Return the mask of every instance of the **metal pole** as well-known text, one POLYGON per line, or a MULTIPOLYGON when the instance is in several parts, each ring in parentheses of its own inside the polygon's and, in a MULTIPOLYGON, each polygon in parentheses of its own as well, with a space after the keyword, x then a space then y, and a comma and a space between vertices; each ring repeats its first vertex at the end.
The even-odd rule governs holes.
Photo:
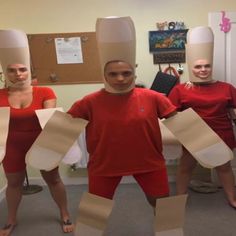
POLYGON ((25 177, 26 185, 24 182, 23 189, 23 194, 26 195, 32 194, 42 191, 43 188, 41 186, 37 185, 30 185, 29 183, 27 171, 25 169, 25 177))

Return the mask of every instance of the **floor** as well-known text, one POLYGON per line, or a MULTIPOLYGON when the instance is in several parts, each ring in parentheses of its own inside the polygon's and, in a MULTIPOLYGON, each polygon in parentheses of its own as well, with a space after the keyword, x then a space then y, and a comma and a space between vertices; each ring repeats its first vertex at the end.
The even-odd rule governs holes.
MULTIPOLYGON (((203 194, 190 191, 187 203, 186 212, 186 216, 184 228, 185 236, 236 236, 236 230, 235 224, 236 220, 236 210, 229 207, 225 199, 224 194, 221 189, 218 193, 203 194)), ((108 228, 103 236, 154 236, 153 227, 153 211, 146 201, 144 195, 137 184, 120 184, 115 196, 115 206, 109 221, 108 228)), ((61 229, 58 214, 57 208, 51 198, 47 188, 43 186, 43 191, 36 194, 28 195, 24 196, 19 211, 18 219, 18 224, 11 236, 48 236, 55 235, 59 236, 64 235, 61 229)), ((68 195, 69 208, 73 220, 75 221, 80 198, 83 192, 88 190, 86 185, 70 185, 66 187, 68 195)), ((6 217, 6 203, 4 199, 0 204, 0 225, 3 225, 6 217)), ((174 193, 174 185, 171 186, 172 196, 174 193)), ((67 234, 68 236, 74 234, 67 234)))

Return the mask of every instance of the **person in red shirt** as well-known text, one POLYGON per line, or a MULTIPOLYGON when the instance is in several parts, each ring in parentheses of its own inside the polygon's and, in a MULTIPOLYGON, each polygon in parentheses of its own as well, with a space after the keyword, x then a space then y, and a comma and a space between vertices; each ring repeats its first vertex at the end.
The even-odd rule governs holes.
MULTIPOLYGON (((236 88, 225 82, 217 81, 212 79, 212 61, 213 49, 209 55, 206 55, 206 48, 209 47, 209 43, 197 43, 198 50, 195 48, 187 47, 189 71, 190 75, 190 81, 186 83, 175 86, 169 94, 169 98, 179 111, 182 111, 191 107, 219 136, 231 149, 236 148, 236 143, 233 131, 232 121, 229 114, 230 108, 236 108, 236 88), (198 52, 203 48, 203 53, 198 52)), ((197 163, 190 153, 185 149, 182 157, 180 161, 177 173, 177 193, 182 194, 187 191, 187 187, 190 181, 191 175, 197 163)), ((229 162, 221 166, 217 166, 216 170, 229 202, 232 207, 236 207, 236 201, 234 177, 230 162, 229 162)), ((206 27, 198 27, 189 32, 189 46, 191 42, 191 35, 197 34, 196 37, 203 38, 208 34, 213 38, 213 34, 210 28, 206 27)), ((192 35, 193 40, 194 42, 194 38, 192 35)))
POLYGON ((156 198, 169 196, 169 191, 166 167, 162 152, 162 141, 158 118, 165 118, 174 114, 176 109, 164 95, 144 88, 135 88, 135 45, 132 37, 119 43, 119 40, 121 36, 120 32, 124 32, 123 36, 128 37, 133 34, 132 22, 128 19, 122 18, 118 19, 104 19, 106 27, 111 21, 111 27, 118 26, 120 21, 122 25, 122 31, 101 30, 103 24, 97 26, 97 41, 107 33, 119 34, 111 37, 116 43, 103 44, 103 50, 100 51, 100 55, 104 77, 105 88, 86 96, 77 102, 69 109, 68 113, 75 117, 86 119, 89 123, 86 127, 86 140, 89 157, 88 168, 89 192, 96 195, 107 198, 112 199, 116 189, 123 176, 133 176, 136 180, 143 190, 150 204, 155 207, 156 198), (128 34, 126 31, 126 22, 128 26, 128 34), (106 47, 111 47, 107 51, 106 47), (129 46, 126 46, 128 40, 129 46), (117 52, 117 44, 119 44, 117 52))
MULTIPOLYGON (((25 158, 27 152, 42 130, 35 112, 36 109, 53 108, 56 106, 56 97, 52 89, 45 87, 36 87, 31 85, 28 44, 27 38, 24 32, 16 30, 0 30, 0 60, 4 73, 6 79, 5 88, 0 89, 0 107, 10 107, 10 114, 9 129, 6 146, 6 152, 2 163, 7 181, 6 198, 8 209, 8 215, 5 227, 0 230, 0 236, 9 236, 17 223, 17 213, 20 202, 22 198, 22 187, 24 182, 26 169, 25 158)), ((73 225, 70 221, 67 206, 66 194, 64 185, 59 175, 58 168, 48 172, 41 171, 42 176, 48 185, 53 198, 59 207, 63 230, 65 233, 73 231, 73 225)))
POLYGON ((135 79, 133 67, 129 63, 121 61, 111 61, 106 64, 104 71, 104 75, 108 84, 118 92, 116 94, 108 92, 104 89, 86 96, 74 104, 68 112, 74 117, 78 117, 88 120, 89 122, 86 128, 86 137, 87 147, 89 154, 88 170, 89 178, 89 192, 93 194, 108 198, 112 198, 115 190, 120 181, 123 176, 133 175, 144 191, 148 199, 153 205, 156 198, 161 197, 168 196, 169 192, 165 161, 162 154, 162 143, 160 129, 158 122, 158 118, 165 118, 176 112, 175 108, 165 96, 154 91, 142 88, 133 88, 131 85, 135 79))

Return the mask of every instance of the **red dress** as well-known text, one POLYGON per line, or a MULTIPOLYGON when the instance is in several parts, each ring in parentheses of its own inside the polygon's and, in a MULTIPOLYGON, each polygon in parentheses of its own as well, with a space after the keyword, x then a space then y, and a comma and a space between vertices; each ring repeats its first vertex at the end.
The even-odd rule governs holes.
MULTIPOLYGON (((43 109, 43 105, 45 101, 56 98, 55 94, 50 88, 44 87, 33 87, 33 98, 32 102, 30 106, 26 108, 20 109, 10 107, 10 115, 9 132, 7 140, 6 154, 3 160, 3 165, 5 172, 9 173, 13 173, 25 170, 25 156, 27 152, 41 131, 41 128, 37 117, 35 111, 37 109, 43 109)), ((7 89, 0 89, 0 107, 9 107, 8 97, 8 93, 7 89)))
POLYGON ((183 84, 178 85, 173 88, 169 95, 169 97, 173 104, 176 105, 178 110, 181 111, 191 107, 191 108, 196 111, 199 115, 222 139, 231 149, 236 147, 236 143, 233 131, 232 123, 229 117, 229 112, 228 112, 230 108, 236 108, 236 89, 230 84, 218 81, 210 84, 202 85, 195 85, 191 87, 187 87, 183 84))
POLYGON ((129 93, 121 95, 111 94, 103 90, 96 92, 85 97, 81 100, 76 102, 68 112, 74 117, 79 117, 88 120, 89 122, 86 128, 86 139, 89 156, 88 170, 94 175, 99 176, 121 176, 154 171, 165 168, 165 162, 162 153, 162 142, 158 118, 163 118, 175 110, 175 108, 166 97, 159 93, 146 89, 135 88, 129 93))

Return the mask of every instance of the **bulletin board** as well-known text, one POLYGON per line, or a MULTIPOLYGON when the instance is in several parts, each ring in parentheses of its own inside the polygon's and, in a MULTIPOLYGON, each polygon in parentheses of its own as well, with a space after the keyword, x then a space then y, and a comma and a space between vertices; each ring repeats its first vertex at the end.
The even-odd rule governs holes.
POLYGON ((31 56, 31 63, 32 77, 37 79, 39 85, 83 84, 98 83, 102 83, 102 74, 98 54, 95 32, 84 32, 80 33, 64 33, 42 34, 28 34, 29 47, 31 56), (70 62, 70 53, 74 54, 74 46, 67 48, 61 48, 58 52, 58 46, 56 47, 58 40, 66 41, 75 39, 80 42, 81 54, 81 62, 70 62), (65 60, 62 62, 58 60, 60 53, 65 56, 65 60))

